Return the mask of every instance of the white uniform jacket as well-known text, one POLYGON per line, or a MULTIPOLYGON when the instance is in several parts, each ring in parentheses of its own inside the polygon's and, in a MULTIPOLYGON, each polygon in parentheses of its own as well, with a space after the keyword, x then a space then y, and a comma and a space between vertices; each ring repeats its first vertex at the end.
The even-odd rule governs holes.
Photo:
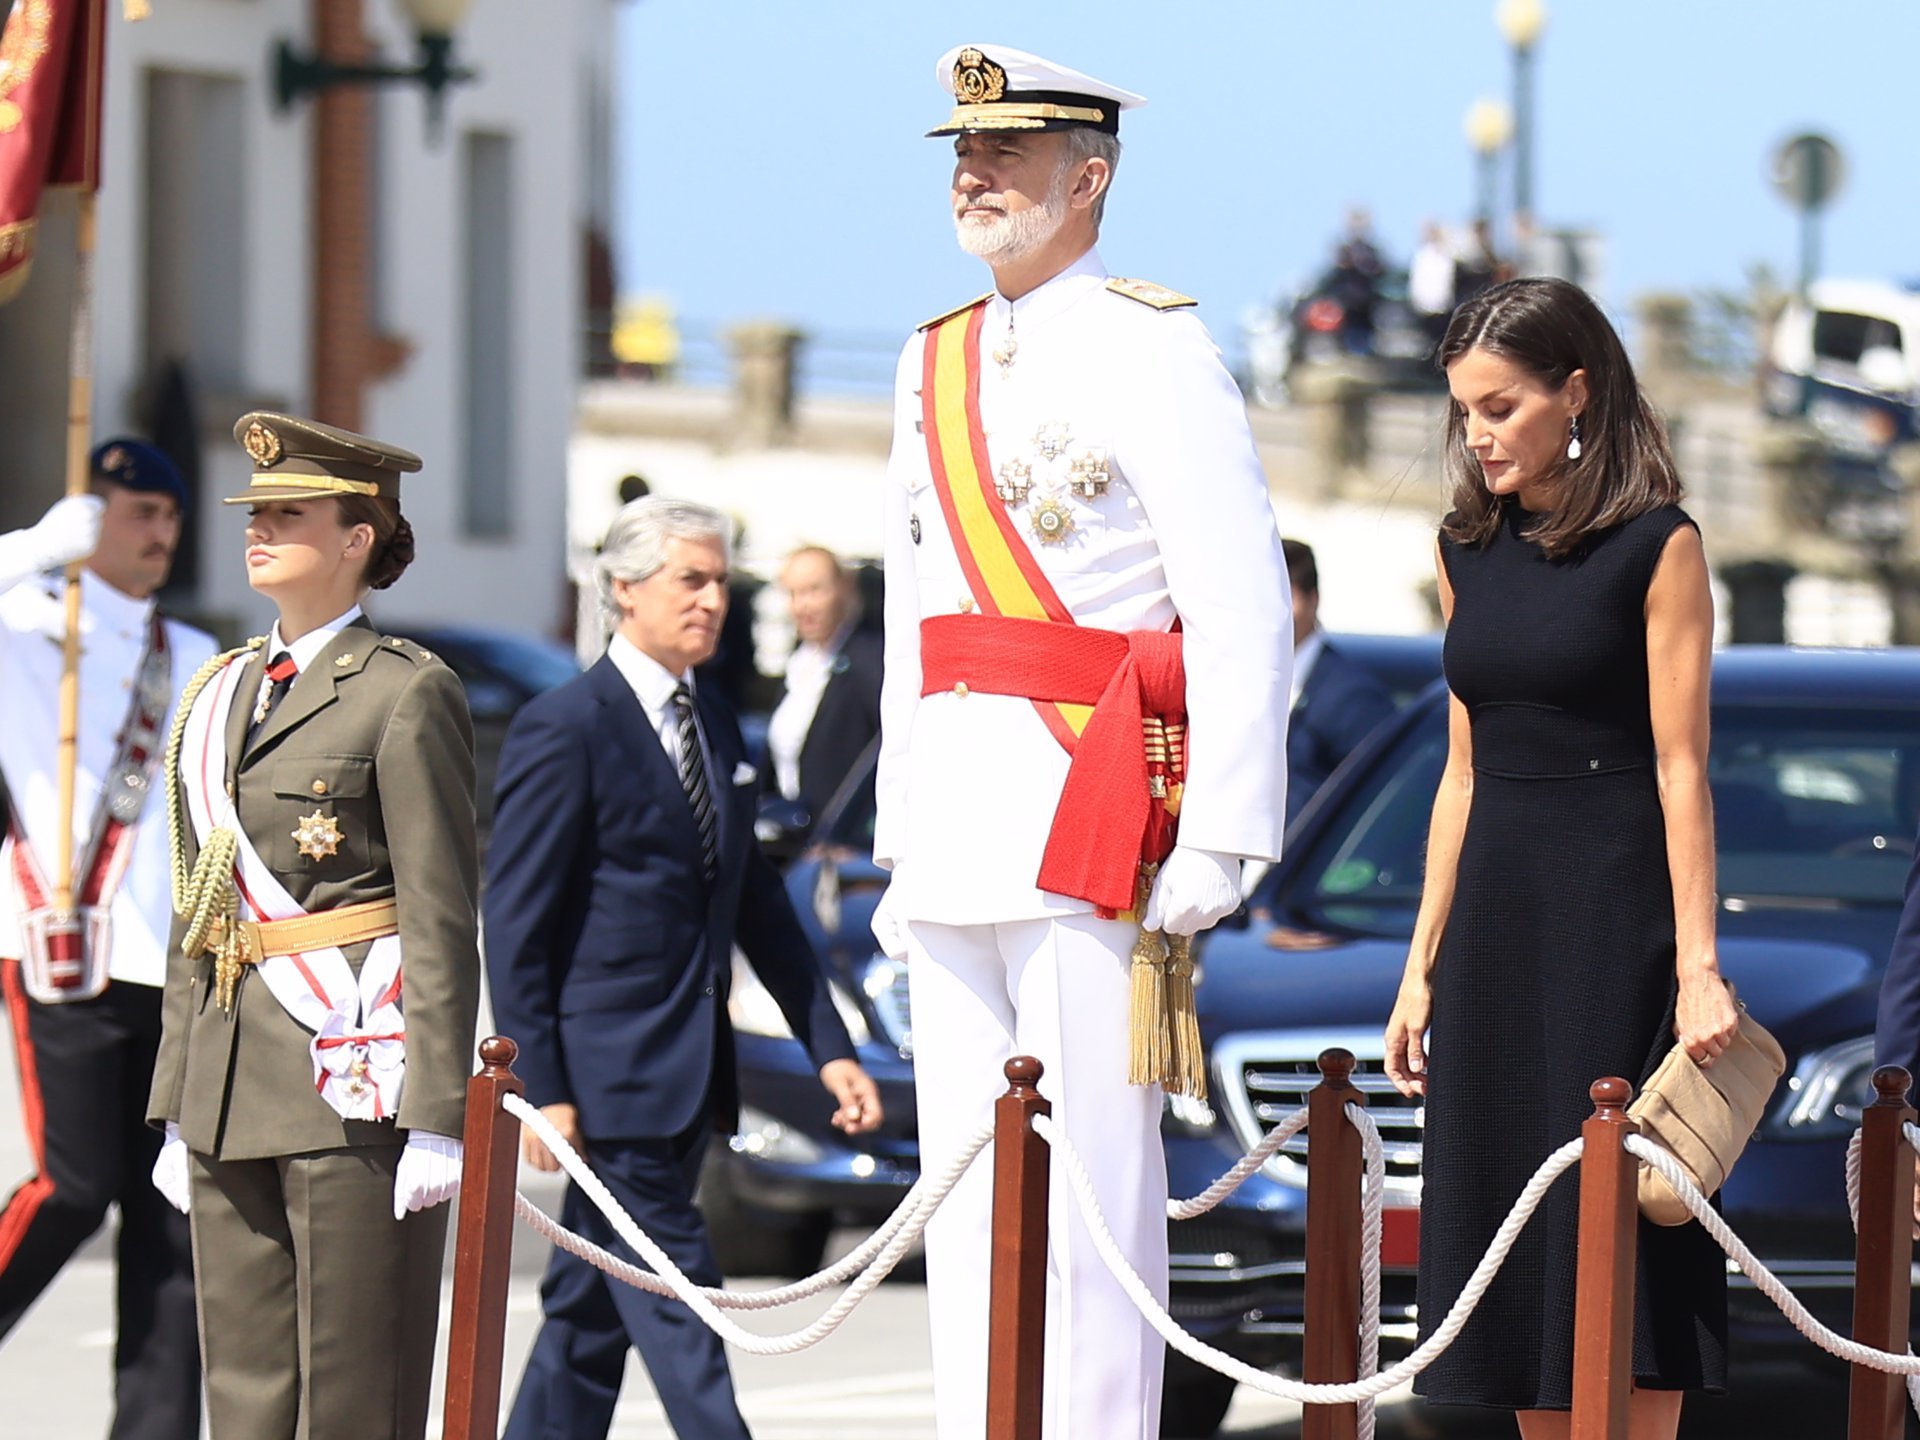
MULTIPOLYGON (((0 573, 0 695, 5 695, 5 724, 0 726, 0 768, 49 883, 53 881, 58 793, 57 757, 62 646, 57 637, 61 578, 0 573)), ((83 627, 74 822, 74 865, 82 865, 108 771, 116 757, 148 635, 154 602, 130 598, 87 572, 82 580, 83 627)), ((155 783, 139 819, 127 872, 110 905, 110 979, 157 986, 164 983, 172 910, 164 787, 155 783)), ((168 619, 166 626, 173 697, 216 649, 212 636, 168 619)), ((25 904, 16 889, 10 843, 0 844, 0 956, 17 957, 22 953, 17 919, 25 904)), ((171 704, 160 733, 162 744, 172 721, 171 704)))
MULTIPOLYGON (((1285 739, 1290 687, 1290 592, 1267 486, 1251 440, 1243 399, 1203 325, 1187 308, 1161 309, 1114 291, 1093 251, 1020 300, 990 299, 981 334, 980 411, 992 468, 1027 466, 1028 502, 1008 507, 1039 566, 1079 625, 1119 631, 1183 629, 1189 727, 1188 775, 1178 829, 1180 844, 1250 858, 1277 859, 1285 820, 1285 739), (1035 503, 1050 493, 1069 506, 1074 526, 1062 543, 1043 543, 1030 528, 1035 503), (1103 462, 1110 480, 1103 494, 1089 497, 1068 487, 1075 460, 1103 462)), ((977 606, 945 524, 922 431, 923 331, 908 341, 897 371, 893 443, 885 487, 886 644, 874 857, 894 873, 902 919, 976 925, 1090 910, 1085 901, 1039 891, 1035 882, 1070 759, 1027 698, 971 693, 921 696, 920 621, 977 606)))

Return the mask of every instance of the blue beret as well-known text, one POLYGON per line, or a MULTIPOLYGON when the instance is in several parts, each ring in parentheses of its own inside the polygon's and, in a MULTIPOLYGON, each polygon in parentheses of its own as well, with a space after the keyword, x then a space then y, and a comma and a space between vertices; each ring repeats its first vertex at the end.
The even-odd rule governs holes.
POLYGON ((176 466, 164 452, 148 442, 130 438, 114 438, 101 443, 92 453, 92 473, 95 480, 109 482, 135 491, 168 494, 184 511, 188 500, 186 485, 176 466))

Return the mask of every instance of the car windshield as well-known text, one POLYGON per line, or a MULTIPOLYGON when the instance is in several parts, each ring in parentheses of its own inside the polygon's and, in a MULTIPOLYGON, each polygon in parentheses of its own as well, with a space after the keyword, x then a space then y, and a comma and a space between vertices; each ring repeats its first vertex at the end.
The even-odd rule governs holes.
MULTIPOLYGON (((1920 714, 1737 705, 1715 706, 1709 773, 1715 801, 1719 892, 1730 910, 1813 903, 1897 906, 1901 900, 1920 810, 1920 714)), ((1278 920, 1372 935, 1409 937, 1420 898, 1428 820, 1447 754, 1444 707, 1429 702, 1388 752, 1346 792, 1341 808, 1313 831, 1308 850, 1279 897, 1278 920)))
POLYGON ((465 680, 488 673, 508 677, 527 694, 539 694, 563 684, 579 673, 578 662, 570 651, 555 643, 508 633, 488 631, 460 631, 449 634, 453 643, 445 648, 444 659, 465 680))

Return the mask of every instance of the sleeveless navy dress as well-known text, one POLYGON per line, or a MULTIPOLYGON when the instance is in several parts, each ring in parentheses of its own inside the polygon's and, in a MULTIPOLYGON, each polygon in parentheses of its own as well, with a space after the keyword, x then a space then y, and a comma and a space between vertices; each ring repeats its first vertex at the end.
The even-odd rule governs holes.
MULTIPOLYGON (((1440 540, 1456 603, 1443 648, 1447 682, 1470 716, 1475 781, 1454 896, 1433 979, 1418 1299, 1422 1339, 1441 1323, 1529 1177, 1591 1114, 1590 1083, 1615 1074, 1641 1085, 1674 1043, 1675 923, 1662 808, 1656 787, 1644 616, 1648 586, 1668 538, 1691 518, 1670 505, 1593 535, 1572 554, 1553 561, 1527 535, 1528 513, 1509 500, 1498 532, 1483 546, 1440 540)), ((1434 1401, 1515 1409, 1566 1409, 1571 1405, 1578 1167, 1558 1180, 1455 1345, 1416 1381, 1416 1391, 1434 1401)), ((1639 1222, 1633 1373, 1643 1388, 1724 1390, 1727 1288, 1722 1253, 1697 1223, 1667 1229, 1639 1222)))

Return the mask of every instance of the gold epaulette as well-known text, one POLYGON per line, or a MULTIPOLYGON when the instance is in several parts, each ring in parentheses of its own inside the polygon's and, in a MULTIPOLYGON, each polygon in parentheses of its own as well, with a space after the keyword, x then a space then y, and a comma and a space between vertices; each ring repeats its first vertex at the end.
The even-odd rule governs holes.
POLYGON ((1168 310, 1194 306, 1198 304, 1197 300, 1149 281, 1114 276, 1105 283, 1108 290, 1158 310, 1168 310))
POLYGON ((994 292, 989 291, 923 322, 916 327, 917 331, 925 332, 947 320, 969 311, 992 298, 994 292))

